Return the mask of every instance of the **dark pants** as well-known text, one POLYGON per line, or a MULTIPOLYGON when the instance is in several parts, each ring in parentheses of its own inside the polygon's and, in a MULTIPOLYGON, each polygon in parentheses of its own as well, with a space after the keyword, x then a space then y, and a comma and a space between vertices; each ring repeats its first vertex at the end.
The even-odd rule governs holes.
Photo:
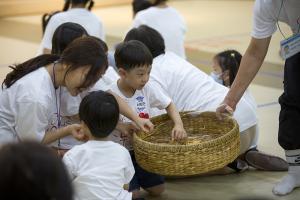
POLYGON ((287 59, 285 63, 284 72, 284 93, 280 96, 279 100, 280 106, 281 104, 281 109, 279 117, 279 128, 278 139, 280 146, 286 150, 291 150, 300 149, 300 52, 295 55, 287 59))

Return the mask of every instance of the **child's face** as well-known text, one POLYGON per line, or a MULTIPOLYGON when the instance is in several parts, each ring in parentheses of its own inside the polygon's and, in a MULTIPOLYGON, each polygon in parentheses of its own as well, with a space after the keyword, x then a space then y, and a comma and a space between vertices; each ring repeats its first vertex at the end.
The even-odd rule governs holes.
POLYGON ((214 73, 215 71, 215 74, 222 74, 222 69, 219 64, 217 60, 217 59, 214 58, 213 61, 213 63, 212 68, 214 73))
POLYGON ((121 73, 119 73, 121 77, 128 86, 136 90, 141 90, 145 85, 148 81, 149 79, 152 66, 150 65, 143 65, 145 66, 136 67, 128 71, 125 70, 121 68, 119 71, 121 73))

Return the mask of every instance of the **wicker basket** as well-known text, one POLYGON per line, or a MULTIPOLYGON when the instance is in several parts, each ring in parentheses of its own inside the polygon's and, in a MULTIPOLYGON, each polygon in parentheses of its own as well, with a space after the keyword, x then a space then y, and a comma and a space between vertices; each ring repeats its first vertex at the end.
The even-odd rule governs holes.
POLYGON ((134 134, 134 150, 136 159, 140 166, 146 170, 155 173, 166 176, 187 176, 200 174, 221 168, 232 162, 239 154, 240 143, 239 130, 238 125, 234 119, 227 117, 223 121, 219 121, 216 117, 215 112, 205 112, 201 113, 197 112, 180 112, 184 127, 188 134, 188 139, 182 143, 170 142, 171 139, 170 134, 174 124, 166 114, 152 118, 151 121, 155 124, 155 129, 149 134, 141 132, 134 134))

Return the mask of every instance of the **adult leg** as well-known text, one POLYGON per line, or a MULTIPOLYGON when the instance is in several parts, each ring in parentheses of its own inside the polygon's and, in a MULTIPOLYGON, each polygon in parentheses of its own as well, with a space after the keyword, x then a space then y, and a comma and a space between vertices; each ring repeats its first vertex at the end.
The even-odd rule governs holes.
POLYGON ((285 195, 291 192, 295 188, 300 186, 300 52, 292 57, 286 60, 284 72, 284 92, 279 99, 279 101, 281 108, 279 119, 279 128, 278 139, 279 143, 284 150, 285 148, 286 159, 289 165, 288 173, 273 189, 273 193, 277 195, 285 195))

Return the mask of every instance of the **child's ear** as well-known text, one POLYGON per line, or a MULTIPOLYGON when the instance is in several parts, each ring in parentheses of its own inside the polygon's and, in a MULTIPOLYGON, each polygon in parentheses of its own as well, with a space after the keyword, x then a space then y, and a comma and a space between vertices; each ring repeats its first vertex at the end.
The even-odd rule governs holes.
POLYGON ((127 73, 126 70, 122 69, 124 68, 119 68, 118 71, 119 76, 121 77, 125 77, 127 73))

